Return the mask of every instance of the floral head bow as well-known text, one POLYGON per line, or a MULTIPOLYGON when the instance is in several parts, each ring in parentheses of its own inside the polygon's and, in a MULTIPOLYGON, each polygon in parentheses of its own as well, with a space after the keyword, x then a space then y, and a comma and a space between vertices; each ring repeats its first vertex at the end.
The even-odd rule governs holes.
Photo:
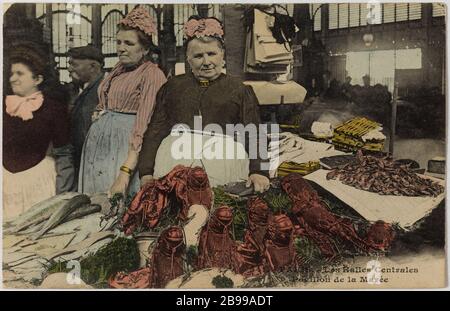
POLYGON ((222 26, 219 21, 213 18, 206 18, 202 19, 192 19, 188 21, 184 24, 184 35, 185 39, 189 39, 195 37, 199 38, 204 36, 215 37, 223 39, 224 32, 222 26))
POLYGON ((147 10, 141 6, 138 6, 131 11, 126 17, 120 20, 118 24, 124 25, 133 28, 141 30, 143 32, 148 36, 150 36, 157 33, 156 27, 152 18, 147 10))

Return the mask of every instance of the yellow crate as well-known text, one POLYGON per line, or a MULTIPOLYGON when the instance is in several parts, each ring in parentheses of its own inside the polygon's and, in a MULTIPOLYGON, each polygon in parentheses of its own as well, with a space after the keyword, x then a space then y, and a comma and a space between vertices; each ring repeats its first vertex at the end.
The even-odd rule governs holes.
POLYGON ((384 147, 384 143, 367 143, 361 148, 363 149, 373 151, 383 151, 384 147))
POLYGON ((381 125, 375 122, 370 120, 363 117, 357 117, 350 120, 339 126, 335 129, 335 133, 343 134, 354 137, 362 137, 370 131, 375 129, 381 126, 381 125))
POLYGON ((370 142, 370 143, 362 141, 362 136, 375 129, 376 129, 382 125, 378 123, 363 117, 356 117, 335 128, 334 135, 333 134, 332 142, 336 149, 353 152, 362 149, 378 151, 382 150, 384 145, 384 141, 380 142, 370 142))
POLYGON ((311 173, 319 169, 320 169, 320 165, 319 161, 309 161, 311 162, 303 163, 299 164, 294 162, 284 162, 279 166, 277 170, 278 176, 282 177, 287 175, 291 173, 297 173, 302 175, 306 175, 311 173))

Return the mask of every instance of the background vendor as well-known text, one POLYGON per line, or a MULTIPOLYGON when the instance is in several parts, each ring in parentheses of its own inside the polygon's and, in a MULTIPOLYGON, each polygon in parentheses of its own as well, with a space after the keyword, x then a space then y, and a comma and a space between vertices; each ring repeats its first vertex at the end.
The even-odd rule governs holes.
POLYGON ((68 52, 70 57, 68 70, 73 81, 77 81, 82 88, 75 100, 73 108, 71 112, 71 133, 72 143, 75 149, 74 159, 74 163, 76 170, 76 176, 78 179, 78 171, 83 145, 92 121, 92 115, 99 102, 98 99, 98 88, 104 76, 103 68, 104 62, 104 57, 99 49, 91 45, 71 48, 68 52))
POLYGON ((35 204, 62 192, 69 191, 73 184, 74 174, 72 156, 73 148, 70 143, 70 126, 67 105, 54 97, 58 82, 52 79, 51 68, 46 58, 45 52, 34 46, 18 46, 9 58, 10 67, 9 80, 13 92, 4 98, 3 115, 3 220, 10 220, 26 211, 35 204))

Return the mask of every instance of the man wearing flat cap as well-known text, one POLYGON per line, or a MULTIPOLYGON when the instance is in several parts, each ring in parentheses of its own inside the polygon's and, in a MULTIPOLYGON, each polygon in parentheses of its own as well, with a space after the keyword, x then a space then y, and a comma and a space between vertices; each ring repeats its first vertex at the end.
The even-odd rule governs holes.
POLYGON ((72 48, 68 51, 69 57, 69 70, 71 78, 83 87, 74 103, 74 107, 72 111, 71 127, 72 143, 75 149, 74 159, 77 176, 82 152, 83 144, 92 121, 92 116, 96 106, 98 105, 98 98, 97 89, 104 76, 103 68, 104 62, 104 57, 99 49, 91 45, 72 48))

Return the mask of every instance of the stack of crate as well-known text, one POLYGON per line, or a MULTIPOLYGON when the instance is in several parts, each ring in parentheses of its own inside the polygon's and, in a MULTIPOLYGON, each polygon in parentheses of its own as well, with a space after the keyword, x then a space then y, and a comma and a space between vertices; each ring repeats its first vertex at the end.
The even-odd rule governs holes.
POLYGON ((332 139, 332 143, 335 147, 335 149, 340 150, 347 152, 354 152, 361 149, 369 150, 374 151, 381 151, 383 150, 385 139, 379 140, 369 140, 365 141, 361 138, 371 131, 381 128, 381 124, 378 123, 363 117, 356 117, 341 125, 334 130, 334 134, 332 139))
POLYGON ((291 173, 297 173, 303 176, 311 173, 321 168, 319 161, 308 161, 310 162, 303 163, 287 162, 283 162, 278 168, 277 172, 277 176, 282 177, 290 174, 291 173))

